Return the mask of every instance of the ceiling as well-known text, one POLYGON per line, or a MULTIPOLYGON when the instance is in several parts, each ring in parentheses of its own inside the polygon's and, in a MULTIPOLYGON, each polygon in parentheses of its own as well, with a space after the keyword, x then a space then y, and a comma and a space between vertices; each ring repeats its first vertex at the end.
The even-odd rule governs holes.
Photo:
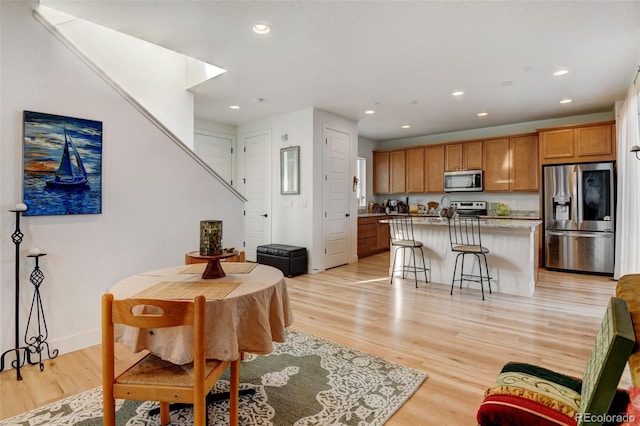
POLYGON ((358 122, 359 135, 378 141, 586 114, 613 110, 615 101, 623 99, 640 66, 640 1, 319 1, 280 1, 40 0, 42 4, 224 68, 228 72, 195 87, 195 117, 226 124, 239 125, 312 107, 322 109, 358 122), (269 35, 260 36, 250 30, 259 21, 273 27, 269 35), (556 78, 552 72, 564 68, 570 73, 556 78), (465 91, 462 96, 452 96, 453 91, 465 91), (365 115, 366 109, 375 109, 375 114, 365 115), (572 103, 559 103, 568 97, 572 103))

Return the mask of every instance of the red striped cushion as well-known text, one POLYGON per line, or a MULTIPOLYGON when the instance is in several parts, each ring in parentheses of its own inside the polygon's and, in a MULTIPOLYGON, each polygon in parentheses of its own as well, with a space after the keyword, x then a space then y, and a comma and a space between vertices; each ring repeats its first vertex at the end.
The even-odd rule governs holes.
POLYGON ((502 394, 494 394, 486 397, 482 403, 477 413, 477 421, 479 425, 486 426, 529 426, 533 425, 544 426, 555 426, 559 425, 574 426, 577 424, 575 420, 550 407, 530 399, 514 395, 502 394))

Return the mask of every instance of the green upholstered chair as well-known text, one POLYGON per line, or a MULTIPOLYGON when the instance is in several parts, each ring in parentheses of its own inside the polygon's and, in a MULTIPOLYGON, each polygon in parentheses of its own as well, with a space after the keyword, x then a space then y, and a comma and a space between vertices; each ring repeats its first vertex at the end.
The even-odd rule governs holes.
POLYGON ((504 366, 495 385, 485 392, 485 397, 477 413, 478 424, 482 426, 555 425, 600 425, 616 418, 615 414, 623 412, 628 401, 626 392, 617 390, 617 386, 635 342, 635 336, 629 312, 625 301, 617 298, 611 298, 595 342, 594 347, 581 380, 533 365, 510 362, 504 366))

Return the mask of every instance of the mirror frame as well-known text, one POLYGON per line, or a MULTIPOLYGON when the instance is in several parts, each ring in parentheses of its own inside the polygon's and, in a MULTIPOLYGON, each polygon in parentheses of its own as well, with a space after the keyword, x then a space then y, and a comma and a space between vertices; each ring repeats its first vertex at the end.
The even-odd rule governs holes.
POLYGON ((282 195, 300 194, 300 146, 292 146, 287 148, 282 148, 280 151, 280 177, 281 183, 280 187, 282 195), (289 177, 287 172, 292 172, 293 176, 289 177))

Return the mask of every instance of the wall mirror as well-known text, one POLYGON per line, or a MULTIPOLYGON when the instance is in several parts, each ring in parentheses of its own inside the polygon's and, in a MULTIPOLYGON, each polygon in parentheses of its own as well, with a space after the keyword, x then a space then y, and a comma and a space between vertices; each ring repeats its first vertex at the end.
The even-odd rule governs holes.
POLYGON ((285 195, 288 194, 300 194, 300 182, 299 174, 300 160, 299 146, 294 147, 283 148, 280 150, 281 182, 281 194, 285 195))

